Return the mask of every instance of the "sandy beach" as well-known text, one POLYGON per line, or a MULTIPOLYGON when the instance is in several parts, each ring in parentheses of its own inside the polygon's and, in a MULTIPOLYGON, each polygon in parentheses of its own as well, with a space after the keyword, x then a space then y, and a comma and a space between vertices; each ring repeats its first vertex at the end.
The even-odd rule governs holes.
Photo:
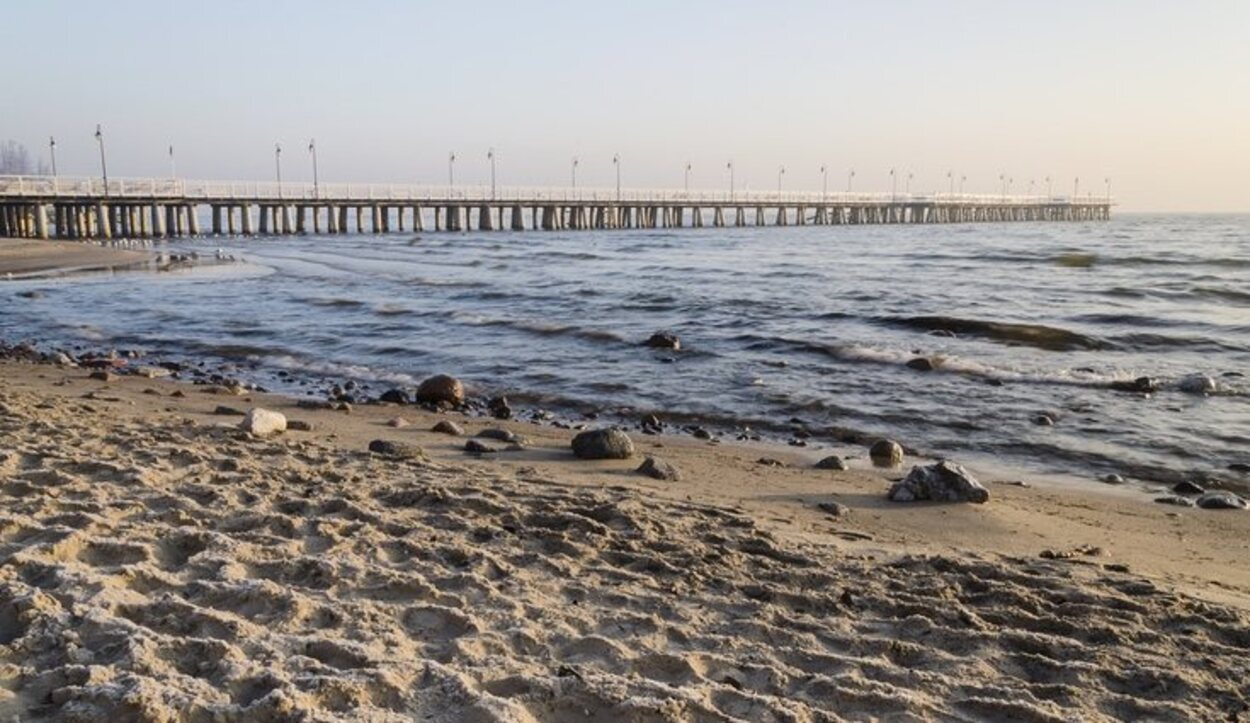
POLYGON ((657 454, 681 470, 681 481, 658 481, 634 472, 641 459, 587 462, 571 455, 568 430, 390 405, 360 405, 348 411, 303 408, 292 399, 135 376, 94 381, 85 369, 7 361, 0 365, 0 471, 5 499, 0 597, 4 711, 34 719, 101 720, 1101 720, 1232 720, 1245 714, 1250 573, 1245 564, 1250 514, 1162 507, 1142 493, 1090 491, 985 478, 993 498, 985 505, 886 502, 885 489, 906 470, 871 470, 862 449, 848 472, 812 469, 815 453, 635 434, 639 454, 657 454), (238 429, 239 412, 258 406, 283 413, 310 428, 259 439, 238 429), (465 439, 486 427, 506 428, 524 437, 522 448, 468 456, 465 439), (366 451, 376 438, 420 446, 407 460, 366 451), (441 419, 462 425, 465 438, 427 431, 441 419), (848 509, 836 517, 816 505, 832 501, 848 509))
POLYGON ((11 274, 15 276, 54 272, 65 273, 116 268, 142 263, 150 259, 148 252, 114 248, 87 243, 66 241, 46 241, 26 239, 0 238, 0 276, 11 274))

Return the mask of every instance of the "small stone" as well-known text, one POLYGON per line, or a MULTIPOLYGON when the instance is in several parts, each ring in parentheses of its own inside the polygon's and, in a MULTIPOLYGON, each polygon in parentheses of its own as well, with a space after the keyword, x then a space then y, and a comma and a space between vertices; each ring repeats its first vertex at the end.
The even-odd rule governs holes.
POLYGON ((334 404, 328 401, 312 399, 301 399, 296 402, 296 406, 301 409, 320 410, 328 410, 334 408, 334 404))
POLYGON ((673 481, 679 481, 681 478, 681 473, 675 466, 668 462, 659 458, 652 456, 647 456, 642 463, 635 471, 658 480, 673 481))
POLYGON ((286 417, 281 413, 261 408, 253 408, 248 410, 239 426, 245 431, 259 437, 267 436, 285 431, 287 427, 286 417))
POLYGON ((426 457, 424 451, 420 446, 404 442, 378 439, 370 442, 368 446, 369 451, 382 456, 398 459, 422 459, 426 457))
POLYGON ((140 366, 132 369, 131 374, 135 376, 151 379, 169 377, 172 373, 170 370, 156 366, 140 366))
POLYGON ((846 471, 849 467, 845 460, 836 455, 831 455, 820 460, 814 465, 816 469, 846 471))
POLYGON ((393 388, 385 391, 379 397, 379 401, 403 405, 411 403, 412 399, 410 393, 406 390, 398 388, 393 388))
POLYGON ((870 457, 875 465, 883 467, 895 467, 902 464, 904 456, 904 452, 902 446, 893 440, 883 439, 874 443, 870 449, 870 457))
POLYGON ((287 425, 287 429, 290 431, 295 431, 310 432, 314 430, 314 425, 308 421, 302 420, 288 420, 287 425))
POLYGON ((224 405, 217 405, 213 411, 213 415, 226 416, 245 416, 245 411, 232 407, 224 405))
POLYGON ((169 395, 174 398, 184 398, 186 395, 184 391, 180 389, 174 391, 169 395))
POLYGON ((1053 426, 1055 423, 1054 418, 1047 414, 1037 414, 1032 419, 1033 424, 1040 426, 1053 426))
POLYGON ((914 370, 927 372, 934 370, 936 366, 933 360, 927 357, 916 357, 905 363, 907 367, 914 370))
POLYGON ((1194 502, 1184 497, 1172 495, 1155 498, 1153 502, 1163 504, 1186 507, 1192 507, 1194 502))
POLYGON ((1200 508, 1209 510, 1224 509, 1234 509, 1243 510, 1247 509, 1250 505, 1246 500, 1235 494, 1223 490, 1208 492, 1197 499, 1195 504, 1200 508))
POLYGON ((643 417, 641 421, 641 426, 645 429, 649 428, 657 430, 663 426, 661 420, 654 414, 648 414, 643 417))
POLYGON ((645 343, 646 346, 652 348, 659 348, 675 350, 680 350, 681 344, 679 337, 675 334, 665 331, 661 331, 651 335, 645 343))
POLYGON ((488 402, 488 409, 494 418, 502 420, 510 419, 513 415, 513 411, 506 396, 499 396, 490 399, 488 402))
POLYGON ((387 421, 387 426, 394 428, 405 428, 409 426, 409 421, 402 417, 396 417, 387 421))
POLYGON ((497 449, 475 439, 470 439, 465 442, 464 448, 467 453, 478 455, 497 452, 497 449))
POLYGON ((1174 486, 1172 492, 1182 495, 1203 495, 1206 491, 1204 487, 1190 481, 1182 481, 1174 486))
POLYGON ((887 497, 892 501, 903 502, 926 500, 953 502, 970 502, 980 504, 989 501, 989 491, 961 466, 947 461, 943 461, 927 466, 914 466, 906 478, 892 486, 887 497))
POLYGON ((706 440, 712 439, 713 435, 709 431, 702 427, 697 427, 690 433, 696 438, 706 440))
POLYGON ((1109 385, 1113 390, 1140 393, 1150 393, 1158 390, 1158 381, 1150 377, 1143 376, 1130 381, 1119 381, 1113 382, 1109 385))
POLYGON ((773 458, 763 457, 756 460, 756 463, 763 466, 776 467, 785 467, 784 463, 780 460, 773 458))
POLYGON ((453 436, 462 436, 465 432, 459 425, 449 420, 441 420, 432 427, 431 431, 437 433, 445 434, 453 436))
POLYGON ((417 389, 416 400, 420 403, 438 405, 459 406, 464 402, 465 392, 462 382, 454 377, 440 374, 424 380, 417 389))
POLYGON ((817 504, 818 508, 834 517, 844 517, 850 513, 850 508, 842 504, 835 501, 825 501, 817 504))
POLYGON ((575 436, 571 443, 572 450, 577 457, 583 459, 626 459, 632 456, 634 452, 634 447, 632 441, 624 431, 613 428, 581 432, 575 436))
POLYGON ((89 379, 98 381, 109 382, 113 381, 116 378, 114 374, 104 370, 97 370, 91 372, 89 375, 89 379))
POLYGON ((1100 481, 1104 483, 1117 485, 1125 483, 1125 479, 1120 475, 1115 473, 1109 473, 1100 477, 1100 481))
POLYGON ((479 431, 475 436, 481 438, 490 439, 509 443, 520 444, 524 444, 527 440, 523 437, 509 430, 498 428, 486 428, 479 431))

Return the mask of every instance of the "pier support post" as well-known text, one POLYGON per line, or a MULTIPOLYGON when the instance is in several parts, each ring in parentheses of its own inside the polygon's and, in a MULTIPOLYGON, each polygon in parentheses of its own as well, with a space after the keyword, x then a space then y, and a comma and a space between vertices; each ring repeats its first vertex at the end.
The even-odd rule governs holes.
POLYGON ((301 235, 307 235, 306 220, 306 208, 303 204, 296 207, 296 232, 301 235))
POLYGON ((222 229, 221 206, 215 204, 211 206, 211 212, 212 234, 219 237, 222 233, 222 229))
POLYGON ((520 205, 513 205, 511 211, 511 230, 516 231, 521 231, 525 230, 522 209, 520 205))
POLYGON ((255 235, 252 211, 250 204, 244 204, 240 207, 241 223, 242 231, 244 235, 249 236, 255 235))
POLYGON ((489 231, 494 230, 494 226, 490 206, 483 205, 478 208, 478 217, 477 222, 478 226, 478 230, 485 231, 489 231))

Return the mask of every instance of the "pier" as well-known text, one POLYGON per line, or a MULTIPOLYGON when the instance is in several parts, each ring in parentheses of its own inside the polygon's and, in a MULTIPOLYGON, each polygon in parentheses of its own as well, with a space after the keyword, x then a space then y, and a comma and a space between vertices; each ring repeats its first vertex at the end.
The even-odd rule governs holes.
POLYGON ((351 184, 199 181, 175 179, 110 179, 39 176, 0 176, 0 236, 51 239, 127 239, 195 236, 378 233, 421 231, 544 231, 769 226, 1095 221, 1109 219, 1113 200, 1105 196, 1068 197, 942 193, 931 194, 709 191, 581 188, 511 188, 351 184))

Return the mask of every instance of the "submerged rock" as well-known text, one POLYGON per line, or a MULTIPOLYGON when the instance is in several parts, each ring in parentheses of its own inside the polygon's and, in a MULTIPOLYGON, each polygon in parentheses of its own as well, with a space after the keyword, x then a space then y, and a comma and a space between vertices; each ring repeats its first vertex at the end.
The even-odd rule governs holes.
POLYGON ((261 437, 282 432, 287 429, 287 420, 284 414, 261 408, 253 408, 248 410, 240 424, 240 428, 249 433, 261 437))
POLYGON ((577 457, 583 459, 627 459, 633 455, 634 449, 632 441, 624 431, 613 428, 581 432, 575 436, 571 443, 572 450, 577 457))
POLYGON ((818 469, 831 470, 838 470, 843 471, 849 469, 845 460, 836 455, 831 455, 820 460, 813 466, 818 469))
POLYGON ((874 464, 878 466, 889 467, 895 467, 901 465, 904 457, 904 452, 902 446, 893 440, 883 439, 874 443, 870 449, 870 457, 874 464))
POLYGON ((927 357, 917 357, 906 362, 906 366, 911 369, 919 371, 931 371, 935 369, 936 365, 932 359, 927 357))
POLYGON ((1172 492, 1183 495, 1200 495, 1206 492, 1204 488, 1197 484, 1189 481, 1182 481, 1174 486, 1172 492))
POLYGON ((653 333, 646 341, 645 345, 652 348, 659 348, 675 350, 679 350, 681 346, 680 338, 675 334, 665 331, 653 333))
POLYGON ((914 466, 905 479, 893 485, 888 494, 889 500, 897 502, 905 502, 925 500, 956 502, 986 503, 989 499, 989 492, 961 466, 947 461, 943 461, 929 466, 914 466))
POLYGON ((427 404, 457 406, 463 403, 465 396, 464 386, 461 381, 451 376, 440 374, 424 380, 417 389, 416 396, 416 402, 427 404))
POLYGON ((1250 505, 1246 500, 1235 494, 1225 491, 1214 491, 1204 494, 1196 500, 1196 504, 1199 508, 1206 509, 1236 509, 1243 510, 1247 509, 1250 505))
POLYGON ((680 472, 675 466, 668 462, 659 458, 652 456, 647 456, 643 462, 635 471, 658 480, 673 481, 678 481, 682 478, 680 472))
POLYGON ((1115 381, 1110 384, 1110 388, 1114 390, 1119 391, 1142 393, 1150 393, 1158 390, 1158 381, 1153 378, 1147 376, 1143 376, 1130 381, 1115 381))
POLYGON ((1178 382, 1177 387, 1180 391, 1191 394, 1199 394, 1203 395, 1215 393, 1218 389, 1218 383, 1212 378, 1203 374, 1192 374, 1181 378, 1178 382))

